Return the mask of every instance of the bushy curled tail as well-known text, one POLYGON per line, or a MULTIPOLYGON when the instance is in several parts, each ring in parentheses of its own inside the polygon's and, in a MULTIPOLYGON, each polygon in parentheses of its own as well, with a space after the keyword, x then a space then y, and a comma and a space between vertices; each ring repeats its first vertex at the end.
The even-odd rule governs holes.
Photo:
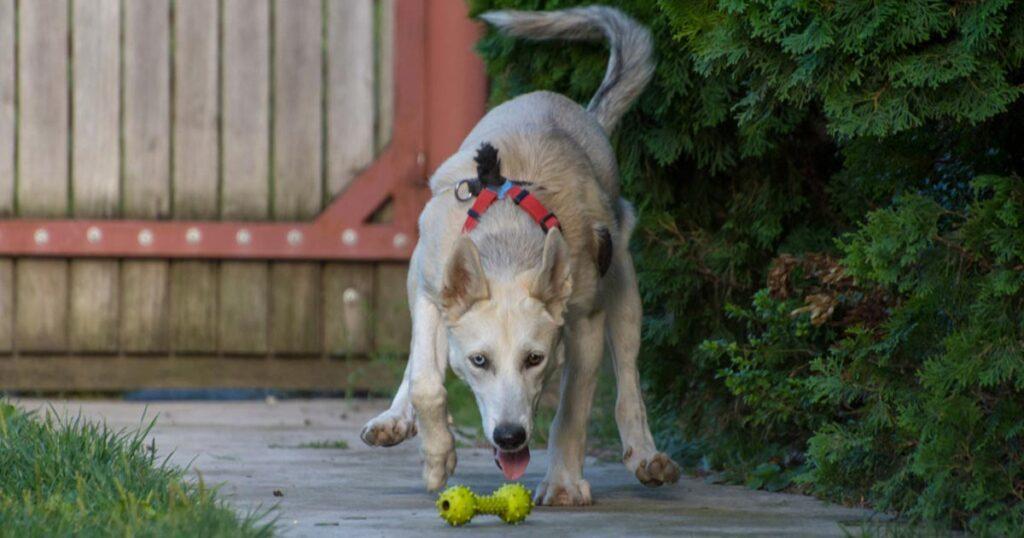
POLYGON ((616 9, 603 6, 590 6, 549 12, 503 11, 493 11, 482 14, 481 18, 498 28, 507 35, 539 40, 554 39, 579 40, 593 40, 606 39, 610 47, 610 56, 604 79, 586 109, 594 115, 607 133, 611 134, 619 120, 641 93, 650 80, 654 70, 652 58, 652 41, 649 31, 633 19, 616 9))

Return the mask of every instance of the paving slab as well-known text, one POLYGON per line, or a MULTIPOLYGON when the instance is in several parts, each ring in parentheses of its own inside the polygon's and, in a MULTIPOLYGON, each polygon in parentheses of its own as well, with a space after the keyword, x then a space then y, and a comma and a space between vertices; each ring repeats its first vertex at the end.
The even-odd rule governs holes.
MULTIPOLYGON (((380 400, 310 400, 215 402, 180 401, 176 402, 71 401, 26 399, 15 402, 27 409, 53 408, 58 412, 100 420, 117 429, 137 427, 156 416, 157 423, 151 433, 159 454, 171 454, 171 462, 190 466, 209 484, 221 484, 221 494, 243 511, 272 508, 283 536, 477 536, 481 535, 564 536, 841 536, 860 533, 859 526, 881 519, 873 512, 831 505, 806 496, 755 491, 741 487, 709 484, 698 478, 685 477, 675 486, 649 489, 639 484, 620 463, 589 461, 584 473, 591 485, 596 504, 585 508, 537 508, 526 522, 512 528, 491 517, 483 517, 455 530, 439 519, 433 507, 434 497, 422 488, 418 439, 387 449, 366 447, 358 438, 362 424, 388 405, 380 400), (302 448, 310 443, 344 441, 349 448, 302 448)), ((504 483, 488 449, 460 448, 458 468, 449 484, 465 484, 479 492, 490 492, 504 483)), ((538 449, 522 482, 532 489, 541 479, 547 462, 547 452, 538 449)))

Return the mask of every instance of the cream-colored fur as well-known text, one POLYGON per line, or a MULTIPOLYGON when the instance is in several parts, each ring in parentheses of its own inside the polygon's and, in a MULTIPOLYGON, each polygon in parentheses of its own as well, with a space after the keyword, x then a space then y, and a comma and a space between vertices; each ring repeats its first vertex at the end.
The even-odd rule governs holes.
POLYGON ((618 390, 616 410, 626 465, 642 483, 653 486, 677 481, 679 468, 655 447, 648 427, 635 363, 640 343, 641 305, 628 244, 633 225, 632 207, 619 197, 618 172, 607 134, 650 77, 649 38, 644 29, 614 9, 593 7, 540 14, 512 12, 485 14, 484 18, 513 34, 540 37, 595 37, 588 24, 604 32, 612 44, 612 61, 601 89, 587 110, 558 93, 538 92, 519 97, 492 109, 430 180, 433 196, 420 215, 420 238, 411 260, 408 288, 414 326, 408 368, 390 409, 367 424, 362 437, 370 445, 390 446, 421 432, 423 440, 424 478, 430 490, 442 487, 456 467, 454 441, 448 425, 444 376, 448 366, 475 391, 485 433, 497 449, 503 447, 493 434, 500 424, 513 424, 532 434, 533 414, 544 384, 561 370, 561 402, 550 434, 550 463, 547 475, 535 492, 538 503, 578 505, 591 503, 591 491, 582 474, 587 422, 599 365, 606 351, 614 361, 618 390), (520 181, 560 220, 561 228, 544 233, 528 214, 508 200, 497 200, 469 235, 461 232, 471 201, 459 201, 454 193, 459 180, 476 177, 475 154, 484 142, 497 147, 503 176, 520 181), (607 236, 611 238, 611 264, 606 275, 600 272, 601 249, 607 236))

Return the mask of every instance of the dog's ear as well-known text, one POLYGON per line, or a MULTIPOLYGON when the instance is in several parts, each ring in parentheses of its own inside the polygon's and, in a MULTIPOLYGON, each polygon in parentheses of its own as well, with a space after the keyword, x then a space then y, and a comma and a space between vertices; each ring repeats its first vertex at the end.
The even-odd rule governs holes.
POLYGON ((572 291, 571 258, 568 247, 559 229, 553 227, 546 235, 541 264, 531 287, 532 296, 543 302, 549 312, 560 325, 563 321, 563 315, 572 291))
POLYGON ((480 260, 478 251, 472 240, 464 236, 459 238, 447 262, 444 279, 444 285, 441 295, 441 304, 449 321, 454 322, 469 310, 475 302, 489 298, 489 291, 485 275, 480 260))

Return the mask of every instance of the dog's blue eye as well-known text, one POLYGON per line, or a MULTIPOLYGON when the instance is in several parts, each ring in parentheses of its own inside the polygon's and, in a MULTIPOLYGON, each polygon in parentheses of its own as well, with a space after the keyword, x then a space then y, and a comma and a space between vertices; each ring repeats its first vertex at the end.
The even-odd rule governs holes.
POLYGON ((486 367, 488 360, 484 355, 480 354, 474 354, 469 357, 469 360, 473 366, 480 368, 486 367))

